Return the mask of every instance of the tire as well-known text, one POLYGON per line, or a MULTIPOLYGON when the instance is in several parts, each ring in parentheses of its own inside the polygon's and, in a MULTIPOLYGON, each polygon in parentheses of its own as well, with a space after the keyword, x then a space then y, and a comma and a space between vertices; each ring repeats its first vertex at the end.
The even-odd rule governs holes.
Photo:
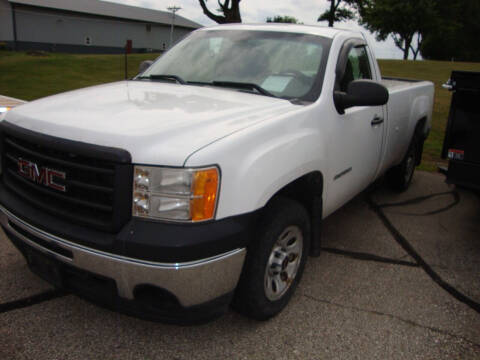
POLYGON ((387 172, 387 180, 390 187, 394 190, 400 192, 406 191, 409 187, 412 181, 413 176, 416 166, 418 162, 418 148, 419 144, 415 135, 402 162, 398 165, 394 167, 387 172))
POLYGON ((304 207, 297 202, 286 198, 279 197, 273 199, 266 207, 266 211, 260 222, 257 232, 258 236, 252 241, 248 249, 244 266, 232 305, 235 310, 251 318, 259 320, 266 320, 276 315, 287 305, 295 290, 302 276, 310 247, 310 226, 308 214, 304 207))

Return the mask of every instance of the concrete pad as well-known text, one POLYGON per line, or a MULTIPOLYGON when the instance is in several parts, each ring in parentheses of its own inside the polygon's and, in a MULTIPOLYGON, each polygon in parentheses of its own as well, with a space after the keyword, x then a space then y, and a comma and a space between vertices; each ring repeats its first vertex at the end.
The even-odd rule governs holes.
POLYGON ((412 180, 412 182, 408 190, 400 193, 391 190, 386 184, 382 184, 377 188, 375 190, 373 196, 374 200, 379 203, 404 201, 408 199, 435 193, 455 190, 457 188, 453 185, 449 185, 445 183, 445 176, 439 173, 435 173, 416 171, 412 180))
POLYGON ((407 260, 411 260, 406 253, 393 239, 391 235, 378 218, 369 208, 366 198, 367 194, 361 194, 333 214, 326 218, 323 224, 322 235, 322 247, 368 253, 384 257, 407 260))
MULTIPOLYGON (((480 199, 478 195, 466 189, 452 187, 445 184, 441 175, 425 173, 417 173, 412 189, 400 195, 396 202, 421 196, 449 191, 454 191, 458 194, 459 202, 455 206, 455 194, 440 195, 421 202, 405 206, 385 207, 383 210, 389 220, 408 241, 417 252, 444 280, 448 280, 451 285, 460 289, 479 303, 480 301, 480 199), (446 209, 447 210, 434 214, 427 215, 430 211, 446 209)), ((379 203, 386 202, 391 203, 384 190, 374 193, 375 201, 379 203)))
POLYGON ((15 248, 7 238, 4 232, 0 228, 0 304, 28 297, 42 292, 52 288, 49 284, 30 272, 25 260, 18 250, 15 248))
POLYGON ((480 342, 480 315, 464 304, 458 301, 432 281, 421 268, 414 268, 410 267, 354 260, 329 254, 323 254, 320 258, 310 259, 299 289, 303 294, 331 303, 339 304, 343 306, 386 314, 427 327, 431 327, 462 336, 474 342, 480 342))
POLYGON ((299 295, 293 298, 291 305, 282 314, 268 322, 254 322, 231 312, 217 321, 199 327, 176 327, 143 321, 112 313, 82 301, 72 296, 1 315, 0 320, 1 358, 68 359, 137 359, 264 359, 268 358, 283 359, 395 359, 453 358, 472 359, 478 357, 480 347, 461 338, 385 316, 326 303, 299 295))

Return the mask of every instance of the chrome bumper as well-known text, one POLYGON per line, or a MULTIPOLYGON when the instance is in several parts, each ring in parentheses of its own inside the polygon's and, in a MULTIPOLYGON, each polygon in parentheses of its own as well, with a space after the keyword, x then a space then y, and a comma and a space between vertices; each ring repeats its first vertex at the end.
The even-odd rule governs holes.
POLYGON ((185 307, 202 304, 233 291, 237 284, 242 268, 246 252, 244 248, 235 250, 209 258, 183 263, 159 263, 139 260, 103 252, 82 246, 40 230, 27 223, 0 206, 0 224, 24 243, 58 260, 84 270, 113 279, 116 283, 119 296, 133 301, 136 285, 152 285, 166 290, 175 295, 181 305, 185 307), (11 225, 12 223, 27 233, 71 252, 73 257, 67 257, 44 247, 17 231, 11 225))

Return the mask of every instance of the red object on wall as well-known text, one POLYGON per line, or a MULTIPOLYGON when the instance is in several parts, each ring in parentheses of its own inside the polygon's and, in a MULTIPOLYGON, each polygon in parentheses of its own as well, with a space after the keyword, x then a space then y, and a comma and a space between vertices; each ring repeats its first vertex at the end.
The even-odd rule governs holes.
POLYGON ((126 48, 126 53, 129 54, 132 52, 132 48, 133 44, 132 40, 127 40, 126 43, 125 50, 126 48))

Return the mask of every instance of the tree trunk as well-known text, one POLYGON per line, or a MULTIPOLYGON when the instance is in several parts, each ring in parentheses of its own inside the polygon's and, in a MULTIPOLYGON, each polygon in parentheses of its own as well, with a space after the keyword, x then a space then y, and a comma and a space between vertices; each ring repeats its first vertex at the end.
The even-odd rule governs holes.
POLYGON ((335 18, 335 0, 330 0, 331 4, 330 8, 330 12, 329 16, 328 25, 329 27, 333 27, 335 18))
POLYGON ((200 5, 205 15, 211 19, 219 24, 232 23, 241 23, 241 17, 240 13, 239 4, 241 0, 233 0, 230 7, 230 0, 226 0, 222 3, 218 0, 218 5, 220 6, 220 10, 223 12, 223 16, 214 14, 208 9, 206 5, 205 0, 199 0, 200 5))
POLYGON ((409 36, 404 38, 405 44, 405 46, 403 50, 404 52, 403 60, 408 60, 408 58, 410 50, 412 39, 413 36, 409 36))
MULTIPOLYGON (((417 45, 415 49, 412 45, 411 48, 412 51, 414 58, 412 59, 417 60, 418 55, 420 52, 423 39, 423 37, 421 33, 417 33, 417 45)), ((412 41, 413 43, 413 40, 412 41)))

